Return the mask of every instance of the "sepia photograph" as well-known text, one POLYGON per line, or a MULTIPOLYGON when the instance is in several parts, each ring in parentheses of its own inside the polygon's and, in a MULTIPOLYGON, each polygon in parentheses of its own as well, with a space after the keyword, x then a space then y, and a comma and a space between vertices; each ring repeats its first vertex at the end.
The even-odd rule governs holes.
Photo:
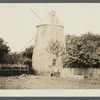
POLYGON ((41 3, 4 3, 6 4, 0 3, 0 90, 21 90, 26 89, 24 90, 32 89, 30 90, 40 89, 38 90, 49 89, 75 89, 100 89, 100 4, 98 3, 41 3))

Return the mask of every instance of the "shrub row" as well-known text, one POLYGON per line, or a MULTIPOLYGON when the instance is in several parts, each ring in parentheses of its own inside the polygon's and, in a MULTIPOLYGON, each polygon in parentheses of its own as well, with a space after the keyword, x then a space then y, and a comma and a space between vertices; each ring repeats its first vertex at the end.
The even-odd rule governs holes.
POLYGON ((11 76, 25 74, 29 74, 29 67, 24 65, 0 65, 0 75, 3 76, 11 76))

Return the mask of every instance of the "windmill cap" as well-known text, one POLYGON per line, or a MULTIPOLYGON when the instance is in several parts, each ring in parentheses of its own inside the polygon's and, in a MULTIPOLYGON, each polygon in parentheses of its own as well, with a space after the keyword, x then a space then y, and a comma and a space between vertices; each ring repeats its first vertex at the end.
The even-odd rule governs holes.
POLYGON ((48 13, 40 22, 38 26, 43 25, 58 25, 63 27, 61 22, 59 20, 57 16, 57 13, 54 11, 52 11, 48 13))

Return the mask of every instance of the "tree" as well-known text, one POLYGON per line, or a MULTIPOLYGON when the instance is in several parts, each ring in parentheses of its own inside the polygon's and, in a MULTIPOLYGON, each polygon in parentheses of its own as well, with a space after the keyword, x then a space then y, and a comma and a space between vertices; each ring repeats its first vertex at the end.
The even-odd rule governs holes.
POLYGON ((22 55, 21 53, 14 52, 10 52, 7 56, 6 60, 7 58, 7 64, 22 64, 23 60, 22 55))
POLYGON ((31 47, 26 48, 24 52, 23 53, 24 60, 24 64, 26 64, 30 66, 32 66, 32 58, 34 46, 29 46, 31 47))
POLYGON ((76 67, 76 64, 78 59, 77 52, 76 44, 77 40, 79 37, 78 37, 74 35, 66 35, 65 37, 66 49, 66 53, 63 57, 64 68, 65 67, 67 66, 68 67, 76 67))
POLYGON ((32 58, 34 47, 35 46, 31 46, 27 48, 26 48, 22 55, 23 55, 23 62, 24 64, 29 66, 30 73, 33 74, 34 74, 34 71, 32 67, 32 58))
POLYGON ((7 41, 6 43, 1 37, 0 39, 0 62, 1 64, 6 63, 6 59, 7 55, 10 51, 10 49, 7 45, 7 41))
MULTIPOLYGON (((57 40, 55 41, 52 40, 48 42, 48 47, 46 49, 49 53, 55 55, 56 57, 56 62, 58 59, 57 58, 61 56, 65 53, 65 48, 63 44, 64 43, 62 43, 57 40)), ((57 66, 58 66, 58 65, 57 64, 57 66)))
POLYGON ((95 67, 96 64, 99 63, 100 59, 99 60, 100 54, 100 50, 98 49, 100 49, 98 45, 99 43, 100 45, 100 41, 98 41, 100 38, 100 36, 96 35, 93 34, 89 32, 89 33, 84 35, 80 37, 77 43, 77 50, 79 51, 78 56, 80 60, 80 64, 84 67, 95 67))
POLYGON ((79 37, 72 39, 74 40, 70 43, 70 47, 67 46, 67 53, 68 57, 67 55, 65 62, 66 60, 66 64, 69 66, 67 67, 77 67, 75 66, 80 67, 85 67, 83 68, 92 67, 99 67, 100 59, 100 40, 99 42, 100 38, 100 35, 95 35, 91 33, 87 33, 89 34, 85 34, 79 37))
POLYGON ((28 58, 32 59, 33 52, 34 46, 29 46, 31 47, 26 48, 24 52, 23 51, 23 56, 28 58))

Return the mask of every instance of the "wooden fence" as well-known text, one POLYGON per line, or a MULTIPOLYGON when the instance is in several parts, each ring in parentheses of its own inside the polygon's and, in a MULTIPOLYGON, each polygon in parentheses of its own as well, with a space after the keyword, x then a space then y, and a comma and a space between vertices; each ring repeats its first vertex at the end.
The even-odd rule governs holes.
POLYGON ((9 65, 11 64, 7 65, 3 64, 4 65, 0 65, 0 75, 3 76, 11 76, 25 74, 29 74, 29 67, 24 65, 9 65))
POLYGON ((62 73, 62 77, 76 78, 75 77, 76 75, 83 76, 86 78, 91 79, 100 79, 100 68, 63 68, 62 71, 61 75, 62 73))

